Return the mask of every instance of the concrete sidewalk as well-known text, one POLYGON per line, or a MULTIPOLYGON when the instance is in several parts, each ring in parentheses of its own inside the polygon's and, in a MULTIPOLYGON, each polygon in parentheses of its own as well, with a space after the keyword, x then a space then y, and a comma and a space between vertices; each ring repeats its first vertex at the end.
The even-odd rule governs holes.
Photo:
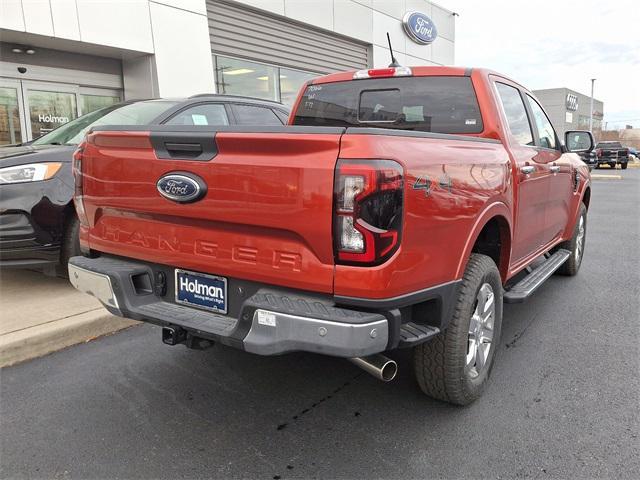
POLYGON ((6 366, 33 358, 137 324, 137 322, 110 315, 95 298, 76 291, 66 279, 46 276, 40 272, 25 270, 2 270, 0 274, 0 367, 6 366))

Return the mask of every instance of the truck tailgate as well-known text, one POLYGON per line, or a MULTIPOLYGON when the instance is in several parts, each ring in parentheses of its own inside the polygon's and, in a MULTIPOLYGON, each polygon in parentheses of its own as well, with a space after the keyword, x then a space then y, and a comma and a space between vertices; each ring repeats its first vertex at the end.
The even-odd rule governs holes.
POLYGON ((343 128, 288 127, 263 129, 235 127, 214 132, 209 129, 180 131, 180 127, 154 126, 141 131, 123 130, 105 127, 90 134, 82 156, 83 201, 89 226, 83 229, 82 238, 92 250, 208 273, 328 293, 333 291, 332 200, 334 174, 343 128), (175 171, 198 176, 206 185, 206 195, 192 203, 180 203, 168 199, 159 193, 157 181, 175 171))

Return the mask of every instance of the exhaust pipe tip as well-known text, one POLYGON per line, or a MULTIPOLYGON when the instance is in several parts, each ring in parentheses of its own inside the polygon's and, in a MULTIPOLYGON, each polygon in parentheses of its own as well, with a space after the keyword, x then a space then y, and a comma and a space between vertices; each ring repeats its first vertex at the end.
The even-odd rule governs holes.
POLYGON ((397 364, 394 360, 389 359, 384 365, 381 370, 381 381, 388 382, 392 380, 396 377, 398 369, 397 364))
POLYGON ((362 369, 376 378, 384 382, 388 382, 394 379, 398 370, 397 363, 393 360, 379 354, 363 357, 358 357, 350 358, 349 361, 362 369))

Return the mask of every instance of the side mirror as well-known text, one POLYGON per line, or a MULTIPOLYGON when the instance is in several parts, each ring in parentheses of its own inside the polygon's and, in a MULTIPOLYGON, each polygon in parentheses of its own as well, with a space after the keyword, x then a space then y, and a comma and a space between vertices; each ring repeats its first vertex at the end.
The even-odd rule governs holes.
POLYGON ((595 145, 594 137, 590 131, 567 131, 565 134, 565 145, 568 152, 587 153, 592 151, 595 145))

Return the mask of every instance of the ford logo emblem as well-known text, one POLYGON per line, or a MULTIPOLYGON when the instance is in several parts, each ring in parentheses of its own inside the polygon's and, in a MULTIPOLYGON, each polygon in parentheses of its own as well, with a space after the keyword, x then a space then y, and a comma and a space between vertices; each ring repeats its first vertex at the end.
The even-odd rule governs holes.
POLYGON ((419 12, 407 12, 403 19, 403 27, 407 35, 415 42, 424 45, 432 43, 437 38, 437 28, 431 19, 426 15, 419 12))
POLYGON ((205 182, 199 177, 193 174, 184 172, 175 172, 163 176, 157 182, 157 190, 162 196, 172 201, 180 203, 189 203, 194 202, 202 198, 207 193, 207 187, 205 182))

